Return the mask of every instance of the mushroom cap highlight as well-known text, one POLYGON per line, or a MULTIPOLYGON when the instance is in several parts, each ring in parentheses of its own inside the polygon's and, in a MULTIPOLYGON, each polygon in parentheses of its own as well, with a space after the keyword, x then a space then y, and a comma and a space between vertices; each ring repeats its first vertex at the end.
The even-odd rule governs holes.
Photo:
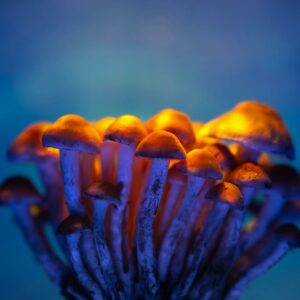
POLYGON ((283 155, 290 159, 294 159, 294 148, 290 134, 281 117, 278 112, 268 105, 254 101, 243 101, 234 107, 231 111, 227 112, 205 124, 199 131, 202 136, 209 136, 228 141, 239 143, 245 146, 259 151, 283 155))
POLYGON ((194 149, 187 153, 186 160, 177 164, 177 168, 184 173, 189 175, 198 177, 214 179, 215 180, 222 179, 222 171, 219 164, 212 153, 205 149, 194 149))
POLYGON ((236 167, 229 175, 228 181, 229 181, 240 187, 247 187, 260 189, 269 188, 271 187, 271 181, 269 177, 263 169, 259 166, 251 162, 245 162, 236 167))
POLYGON ((60 223, 56 230, 56 235, 69 235, 76 232, 82 232, 90 228, 89 224, 87 220, 87 219, 77 215, 70 215, 64 220, 60 223))
POLYGON ((146 122, 146 126, 150 132, 158 130, 164 130, 172 133, 178 137, 178 138, 185 147, 189 147, 195 143, 195 138, 193 126, 191 121, 189 117, 185 113, 172 109, 168 109, 161 110, 161 111, 155 115, 146 122))
POLYGON ((45 131, 52 124, 49 122, 39 122, 31 125, 25 128, 14 140, 9 147, 7 155, 10 160, 28 162, 46 160, 58 160, 58 153, 57 149, 44 147, 42 143, 42 137, 45 131))
POLYGON ((26 177, 20 176, 14 176, 16 177, 11 177, 5 180, 2 184, 0 188, 0 205, 6 205, 20 203, 35 204, 39 204, 41 201, 41 197, 39 193, 32 183, 26 177))
POLYGON ((229 204, 233 206, 242 207, 243 205, 243 196, 239 188, 235 185, 229 182, 222 182, 212 187, 206 194, 206 199, 209 199, 215 201, 221 201, 229 204))
POLYGON ((58 119, 50 126, 46 130, 42 138, 43 145, 47 147, 51 147, 59 149, 78 151, 86 152, 92 154, 96 154, 100 152, 100 137, 98 133, 94 127, 86 120, 82 117, 77 115, 72 114, 70 115, 66 115, 58 119))
POLYGON ((105 117, 96 121, 92 124, 94 128, 95 128, 99 135, 101 139, 102 140, 104 136, 105 132, 107 129, 116 119, 115 117, 105 117))
POLYGON ((181 160, 186 157, 185 150, 178 138, 173 134, 167 131, 163 130, 158 130, 151 133, 142 140, 138 145, 136 151, 136 156, 151 158, 172 159, 176 159, 181 160))
POLYGON ((104 140, 109 140, 117 142, 122 144, 135 146, 147 135, 147 131, 144 125, 140 119, 132 115, 123 115, 115 120, 107 129, 104 134, 104 140))
POLYGON ((120 197, 120 189, 112 183, 101 181, 92 184, 86 189, 85 194, 88 197, 93 199, 94 200, 104 200, 113 202, 117 203, 119 201, 120 197))
POLYGON ((293 224, 284 224, 276 229, 276 235, 280 238, 284 240, 292 247, 300 247, 300 230, 293 224))

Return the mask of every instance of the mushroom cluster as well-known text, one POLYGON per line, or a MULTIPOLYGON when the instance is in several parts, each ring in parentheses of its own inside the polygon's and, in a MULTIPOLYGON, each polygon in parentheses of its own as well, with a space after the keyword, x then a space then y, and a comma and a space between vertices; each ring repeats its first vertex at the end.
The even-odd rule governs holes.
POLYGON ((118 118, 108 117, 92 123, 77 115, 65 115, 52 124, 46 122, 30 125, 13 141, 8 151, 8 158, 14 161, 34 163, 38 170, 44 187, 43 192, 39 192, 27 178, 20 176, 11 177, 2 183, 0 190, 0 204, 11 207, 16 221, 35 256, 51 280, 57 284, 66 299, 199 299, 203 300, 238 299, 248 283, 272 267, 290 250, 300 246, 300 231, 295 224, 300 216, 300 177, 297 171, 283 160, 278 163, 278 156, 293 160, 294 150, 290 135, 279 114, 270 106, 254 101, 243 101, 228 112, 206 123, 193 122, 184 113, 170 109, 162 110, 144 123, 133 115, 124 115, 118 118), (56 235, 56 241, 65 256, 65 260, 55 252, 45 228, 49 223, 56 235))

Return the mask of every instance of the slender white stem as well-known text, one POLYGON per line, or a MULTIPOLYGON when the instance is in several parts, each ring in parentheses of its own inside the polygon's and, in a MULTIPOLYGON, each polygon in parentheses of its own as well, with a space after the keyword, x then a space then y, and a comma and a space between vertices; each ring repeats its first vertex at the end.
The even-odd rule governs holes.
POLYGON ((157 277, 157 265, 154 250, 154 219, 159 203, 161 199, 167 176, 169 160, 165 159, 152 159, 149 172, 148 184, 146 185, 146 189, 141 204, 140 211, 138 216, 137 235, 137 253, 139 265, 139 271, 140 281, 143 282, 144 288, 149 295, 152 296, 156 295, 159 289, 159 283, 157 277))
POLYGON ((101 289, 91 276, 85 266, 82 259, 81 255, 80 246, 82 238, 82 232, 75 232, 66 236, 66 239, 69 250, 69 255, 72 266, 78 280, 88 292, 92 297, 93 299, 97 300, 104 299, 102 293, 101 289))
POLYGON ((81 215, 85 215, 85 209, 82 202, 81 193, 80 173, 79 160, 79 152, 75 151, 64 150, 60 150, 60 159, 63 178, 64 184, 64 191, 66 199, 68 209, 71 214, 81 215))
POLYGON ((202 187, 204 183, 205 179, 192 176, 189 176, 188 179, 187 188, 182 202, 175 217, 172 222, 168 229, 160 248, 158 261, 159 267, 159 277, 162 282, 165 282, 167 275, 170 263, 178 242, 182 234, 189 217, 193 208, 195 202, 200 193, 202 187))
POLYGON ((110 252, 106 241, 105 232, 105 221, 109 204, 109 201, 103 200, 94 200, 94 217, 93 215, 94 222, 93 231, 96 247, 101 268, 103 272, 106 282, 107 289, 110 293, 111 299, 119 299, 119 293, 121 293, 121 287, 118 280, 115 270, 110 252))
POLYGON ((22 231, 25 239, 31 248, 35 256, 42 266, 49 278, 57 284, 61 285, 66 278, 66 277, 70 275, 70 272, 60 259, 56 255, 51 248, 43 231, 43 229, 33 218, 30 214, 28 206, 23 204, 14 204, 12 208, 16 221, 22 231))

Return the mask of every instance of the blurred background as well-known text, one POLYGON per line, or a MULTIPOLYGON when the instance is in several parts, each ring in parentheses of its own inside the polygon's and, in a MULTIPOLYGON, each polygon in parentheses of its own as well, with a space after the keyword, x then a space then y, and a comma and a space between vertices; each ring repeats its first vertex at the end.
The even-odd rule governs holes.
MULTIPOLYGON (((27 174, 38 183, 37 175, 32 167, 13 164, 6 161, 6 149, 11 141, 27 124, 40 120, 54 120, 63 114, 76 113, 93 120, 109 115, 116 116, 127 113, 135 114, 145 119, 166 106, 184 111, 196 120, 206 121, 235 105, 238 101, 249 98, 259 99, 274 106, 282 115, 293 136, 297 150, 296 164, 299 168, 300 134, 300 100, 300 1, 263 0, 241 1, 237 0, 215 1, 141 0, 137 1, 29 0, 25 1, 1 0, 0 5, 0 158, 0 179, 16 173, 27 174)), ((25 299, 60 299, 57 289, 50 283, 26 246, 18 229, 13 223, 9 209, 0 208, 0 298, 4 300, 25 299)), ((300 300, 300 252, 291 254, 271 271, 251 284, 241 299, 300 300)))

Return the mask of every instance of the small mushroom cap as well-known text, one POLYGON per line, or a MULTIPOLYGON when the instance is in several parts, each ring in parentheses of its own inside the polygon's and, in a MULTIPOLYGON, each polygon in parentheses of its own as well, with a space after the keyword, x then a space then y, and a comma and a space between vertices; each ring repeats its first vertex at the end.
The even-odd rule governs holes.
POLYGON ((206 199, 208 199, 216 201, 220 201, 225 202, 233 206, 242 207, 243 205, 243 196, 239 188, 235 185, 229 182, 222 182, 212 187, 206 194, 206 199))
POLYGON ((7 155, 10 160, 28 162, 46 160, 58 160, 58 153, 57 149, 51 148, 47 148, 42 145, 42 136, 47 128, 52 124, 48 122, 38 122, 40 123, 35 123, 25 128, 23 132, 18 135, 9 147, 7 155))
POLYGON ((259 151, 284 155, 290 159, 294 159, 294 148, 291 137, 281 117, 278 112, 268 105, 254 101, 243 101, 237 105, 230 111, 220 116, 205 124, 200 130, 200 134, 203 136, 209 136, 242 144, 247 147, 255 149, 259 151))
POLYGON ((14 176, 16 177, 11 177, 5 180, 2 184, 0 188, 0 205, 6 205, 20 203, 35 204, 39 204, 41 201, 41 197, 39 193, 30 180, 22 176, 14 176))
POLYGON ((222 171, 217 161, 212 153, 205 149, 195 149, 188 152, 185 161, 177 164, 177 168, 181 171, 189 175, 205 178, 209 178, 215 180, 222 179, 222 171))
POLYGON ((47 147, 51 147, 60 149, 86 152, 92 154, 96 154, 100 152, 100 137, 98 133, 89 122, 80 116, 76 115, 65 115, 57 120, 50 126, 46 130, 42 138, 43 145, 47 147))
POLYGON ((115 120, 107 129, 104 135, 104 140, 110 140, 119 143, 131 146, 135 146, 147 135, 147 131, 144 125, 140 119, 134 116, 130 115, 123 115, 115 120))
POLYGON ((228 147, 223 144, 219 143, 215 143, 205 146, 205 149, 212 153, 217 161, 221 166, 223 168, 228 168, 230 169, 236 165, 236 161, 235 158, 228 148, 228 147))
POLYGON ((292 247, 300 247, 300 230, 295 225, 291 224, 284 224, 276 229, 276 233, 278 237, 279 237, 285 241, 292 247))
POLYGON ((120 198, 120 189, 116 186, 111 183, 102 181, 100 181, 94 183, 89 186, 85 192, 86 196, 95 200, 103 200, 118 203, 120 198))
POLYGON ((172 133, 178 137, 178 138, 185 147, 189 147, 195 143, 194 129, 193 128, 192 123, 190 119, 187 115, 182 112, 171 109, 164 109, 155 115, 146 122, 146 126, 150 132, 158 130, 164 130, 172 133))
POLYGON ((275 164, 277 165, 273 165, 269 168, 268 173, 272 182, 272 190, 277 190, 279 191, 286 196, 290 196, 291 195, 297 190, 298 180, 298 173, 296 169, 291 166, 282 164, 275 164))
POLYGON ((251 162, 246 162, 241 164, 237 167, 230 173, 228 181, 229 181, 240 187, 247 187, 260 189, 269 188, 271 187, 271 181, 269 177, 261 167, 251 162))
POLYGON ((77 215, 70 215, 60 223, 60 224, 56 230, 56 235, 69 235, 76 232, 82 232, 90 228, 89 224, 87 220, 87 219, 77 215))
POLYGON ((151 158, 172 159, 176 159, 180 160, 185 158, 186 154, 184 148, 177 137, 173 134, 164 130, 158 130, 151 133, 142 140, 137 147, 136 152, 136 156, 146 157, 151 158))
POLYGON ((115 117, 106 117, 97 121, 92 124, 94 128, 95 128, 99 135, 102 140, 107 129, 116 119, 115 117))

